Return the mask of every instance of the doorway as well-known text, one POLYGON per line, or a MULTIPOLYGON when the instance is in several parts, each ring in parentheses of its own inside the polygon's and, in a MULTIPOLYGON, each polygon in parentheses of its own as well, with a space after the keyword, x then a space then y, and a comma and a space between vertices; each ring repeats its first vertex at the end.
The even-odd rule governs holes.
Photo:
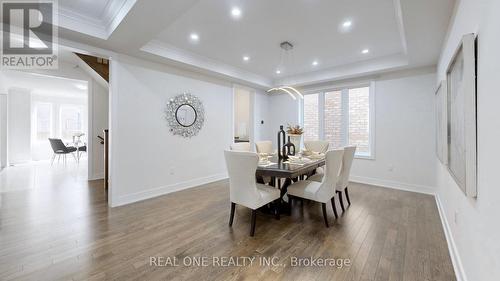
POLYGON ((58 188, 62 184, 75 186, 75 190, 79 187, 98 186, 90 181, 102 181, 104 177, 104 145, 101 139, 104 135, 103 130, 109 128, 109 89, 108 82, 97 76, 73 50, 60 46, 59 53, 59 68, 55 70, 14 71, 6 70, 0 72, 1 85, 0 90, 0 162, 3 169, 0 173, 0 192, 19 190, 58 188))
POLYGON ((255 96, 254 90, 245 87, 239 86, 235 86, 233 89, 233 104, 234 108, 233 110, 234 114, 233 123, 233 142, 238 143, 245 142, 250 143, 251 147, 253 147, 254 141, 254 94, 255 96))

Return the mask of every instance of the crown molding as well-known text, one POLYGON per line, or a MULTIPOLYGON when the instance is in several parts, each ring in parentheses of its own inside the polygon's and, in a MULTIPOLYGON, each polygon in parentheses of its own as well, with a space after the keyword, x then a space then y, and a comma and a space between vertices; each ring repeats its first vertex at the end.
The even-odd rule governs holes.
POLYGON ((409 62, 407 56, 402 53, 363 61, 329 68, 313 72, 286 77, 283 79, 273 81, 275 85, 280 84, 288 84, 298 86, 304 86, 332 81, 354 78, 362 76, 370 75, 400 69, 408 66, 409 62))
POLYGON ((240 80, 266 88, 270 88, 272 85, 272 79, 226 64, 217 61, 179 48, 157 40, 152 40, 139 50, 180 63, 221 75, 233 78, 240 80))
POLYGON ((122 2, 118 0, 111 0, 108 4, 102 17, 102 20, 105 26, 108 33, 108 37, 111 35, 135 4, 138 0, 126 0, 122 2))
POLYGON ((135 4, 137 0, 110 0, 99 18, 90 17, 69 9, 63 8, 60 5, 58 10, 59 26, 68 29, 88 35, 102 39, 107 40, 132 8, 135 4))
POLYGON ((58 16, 59 26, 68 29, 89 35, 95 37, 102 39, 107 39, 108 37, 106 30, 101 21, 98 19, 86 16, 80 13, 75 12, 75 11, 59 7, 58 12, 58 16))
POLYGON ((403 48, 403 52, 406 56, 407 52, 407 43, 405 29, 404 27, 403 14, 401 3, 401 0, 393 0, 395 11, 395 16, 399 33, 402 47, 403 48))
POLYGON ((402 69, 409 66, 408 57, 404 54, 396 54, 370 60, 333 67, 313 72, 296 75, 274 80, 270 77, 263 76, 211 59, 157 40, 152 40, 139 50, 147 53, 165 58, 174 62, 190 66, 213 74, 217 74, 243 81, 266 88, 269 88, 284 84, 298 86, 304 86, 339 80, 353 78, 387 72, 402 69))

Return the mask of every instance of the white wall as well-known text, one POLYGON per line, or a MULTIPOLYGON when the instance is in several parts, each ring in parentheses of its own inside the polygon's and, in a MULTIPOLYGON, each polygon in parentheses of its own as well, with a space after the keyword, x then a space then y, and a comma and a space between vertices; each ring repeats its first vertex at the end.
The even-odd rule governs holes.
POLYGON ((116 206, 152 197, 227 177, 223 151, 228 148, 232 141, 233 129, 232 119, 233 115, 232 85, 199 75, 119 55, 111 64, 111 148, 110 171, 111 205, 116 206), (163 114, 167 100, 185 91, 191 92, 202 100, 205 110, 205 124, 197 136, 190 138, 183 138, 170 133, 163 114))
POLYGON ((444 166, 438 163, 437 176, 437 194, 448 225, 453 242, 452 246, 457 258, 456 262, 462 275, 459 279, 472 281, 479 280, 483 281, 498 280, 500 273, 500 225, 497 220, 500 209, 499 167, 498 162, 500 158, 500 116, 498 108, 500 101, 498 82, 500 75, 500 56, 498 52, 500 48, 500 38, 499 34, 500 20, 498 13, 500 9, 500 0, 460 0, 458 4, 454 18, 438 67, 438 81, 444 79, 447 66, 463 35, 472 32, 478 33, 477 127, 478 179, 478 199, 467 198, 455 183, 444 166))
POLYGON ((0 169, 4 168, 7 164, 7 95, 5 94, 0 93, 0 169))
POLYGON ((426 74, 415 74, 409 73, 404 75, 386 76, 375 80, 375 125, 375 144, 375 159, 356 159, 353 164, 351 180, 373 184, 406 189, 422 192, 433 193, 435 184, 435 168, 434 153, 435 149, 434 130, 434 93, 436 77, 434 73, 426 74))
POLYGON ((31 92, 29 89, 15 88, 10 88, 8 91, 8 113, 7 120, 8 124, 7 129, 8 160, 9 164, 16 164, 31 161, 31 92))
POLYGON ((102 145, 97 137, 98 136, 104 137, 103 129, 109 129, 109 92, 108 87, 104 87, 99 83, 93 81, 91 84, 92 89, 91 91, 92 97, 91 99, 92 105, 91 109, 93 114, 89 117, 92 119, 92 127, 89 126, 89 130, 93 130, 93 136, 92 140, 88 140, 89 142, 93 142, 93 150, 87 152, 93 154, 92 160, 93 159, 92 171, 89 171, 89 179, 99 179, 104 178, 104 145, 102 145))
POLYGON ((272 94, 268 96, 269 104, 268 108, 269 112, 269 117, 268 135, 271 139, 275 148, 277 148, 277 135, 281 125, 285 126, 284 127, 285 132, 288 124, 293 125, 299 124, 300 100, 294 100, 287 94, 272 94))
POLYGON ((263 91, 256 91, 254 97, 255 101, 254 102, 254 141, 260 141, 271 140, 271 136, 269 132, 270 125, 270 120, 269 116, 270 114, 269 97, 267 93, 263 91))

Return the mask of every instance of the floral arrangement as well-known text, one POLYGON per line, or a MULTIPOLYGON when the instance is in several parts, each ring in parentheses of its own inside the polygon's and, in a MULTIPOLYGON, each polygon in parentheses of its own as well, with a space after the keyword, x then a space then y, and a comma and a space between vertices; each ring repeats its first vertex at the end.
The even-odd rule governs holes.
POLYGON ((297 135, 302 135, 303 133, 303 127, 302 129, 299 125, 293 126, 289 124, 287 126, 287 132, 288 134, 297 135))

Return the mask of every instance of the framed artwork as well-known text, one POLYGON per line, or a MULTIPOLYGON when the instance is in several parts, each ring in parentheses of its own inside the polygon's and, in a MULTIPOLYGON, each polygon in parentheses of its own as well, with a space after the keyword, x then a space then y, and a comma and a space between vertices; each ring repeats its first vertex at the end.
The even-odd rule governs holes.
POLYGON ((440 82, 435 93, 435 97, 436 129, 436 154, 438 158, 442 163, 442 164, 447 165, 447 160, 448 156, 447 151, 448 150, 447 143, 448 145, 447 138, 447 85, 445 80, 440 82))
POLYGON ((467 34, 463 38, 455 53, 447 70, 447 157, 448 169, 457 184, 464 193, 470 197, 477 197, 477 173, 476 104, 476 61, 475 38, 475 34, 467 34))

